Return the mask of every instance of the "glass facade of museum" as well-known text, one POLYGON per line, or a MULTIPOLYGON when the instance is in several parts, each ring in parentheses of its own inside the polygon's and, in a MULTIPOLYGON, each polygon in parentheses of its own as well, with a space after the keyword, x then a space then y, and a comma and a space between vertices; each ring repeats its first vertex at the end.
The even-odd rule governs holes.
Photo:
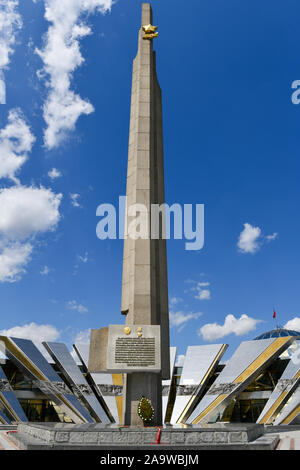
MULTIPOLYGON (((34 384, 34 382, 26 377, 23 372, 18 369, 13 363, 12 361, 2 359, 0 362, 1 366, 25 413, 29 422, 60 422, 71 423, 72 421, 67 414, 62 411, 55 403, 45 397, 41 392, 34 384)), ((59 375, 59 372, 53 363, 52 366, 59 375)), ((4 411, 2 406, 0 401, 0 408, 4 411)))
MULTIPOLYGON (((220 421, 225 422, 236 422, 255 423, 267 402, 270 395, 288 363, 288 359, 278 359, 250 385, 245 390, 239 397, 235 400, 216 418, 216 422, 220 421)), ((183 367, 175 367, 171 387, 166 418, 166 422, 170 422, 176 395, 183 367)), ((194 404, 194 408, 211 386, 225 366, 224 364, 219 364, 217 370, 211 377, 207 385, 202 394, 194 404)))

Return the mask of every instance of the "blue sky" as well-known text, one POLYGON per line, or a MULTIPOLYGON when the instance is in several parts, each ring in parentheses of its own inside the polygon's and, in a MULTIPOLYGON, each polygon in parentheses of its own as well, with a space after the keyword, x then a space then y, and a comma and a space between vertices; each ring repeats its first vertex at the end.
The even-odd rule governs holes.
MULTIPOLYGON (((159 38, 155 40, 158 76, 163 94, 166 199, 168 203, 205 204, 205 244, 201 251, 185 251, 185 240, 169 240, 168 245, 168 266, 171 321, 171 344, 178 347, 178 354, 184 354, 187 346, 210 342, 229 343, 227 355, 232 355, 238 344, 274 327, 273 308, 277 311, 277 323, 300 329, 299 290, 299 185, 300 107, 292 103, 292 82, 300 78, 299 39, 299 4, 296 0, 255 2, 235 0, 191 0, 185 5, 177 0, 153 1, 154 22, 159 28, 159 38)), ((0 271, 1 329, 4 334, 63 341, 71 345, 74 339, 86 340, 89 329, 123 322, 120 312, 123 240, 99 240, 96 236, 96 208, 103 202, 117 205, 119 196, 125 193, 129 123, 132 61, 136 53, 141 11, 141 0, 118 0, 111 5, 111 0, 9 0, 0 2, 0 92, 0 202, 0 271), (88 13, 82 5, 90 6, 88 13)))

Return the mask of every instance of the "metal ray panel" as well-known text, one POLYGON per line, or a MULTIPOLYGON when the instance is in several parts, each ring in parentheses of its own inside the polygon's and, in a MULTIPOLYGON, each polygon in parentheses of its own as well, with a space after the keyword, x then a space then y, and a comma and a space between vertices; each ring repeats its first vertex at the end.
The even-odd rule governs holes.
POLYGON ((89 353, 89 344, 78 343, 73 346, 77 354, 94 384, 95 388, 98 392, 100 397, 104 401, 116 423, 119 424, 122 422, 122 412, 123 390, 122 374, 96 373, 91 373, 88 371, 89 353))
POLYGON ((271 338, 263 340, 256 340, 244 342, 240 345, 226 365, 226 366, 187 420, 187 424, 193 424, 211 422, 216 420, 219 414, 222 414, 225 409, 235 396, 239 395, 264 369, 286 349, 290 346, 295 339, 294 337, 280 337, 278 338, 271 338))
POLYGON ((0 399, 4 406, 8 411, 10 416, 11 416, 13 421, 22 422, 27 422, 28 420, 13 390, 10 385, 8 380, 1 366, 0 367, 0 399))
POLYGON ((0 410, 0 424, 12 424, 12 423, 7 416, 3 413, 1 409, 0 410))
POLYGON ((171 423, 185 422, 186 416, 190 409, 194 400, 200 395, 211 374, 214 370, 224 353, 227 347, 225 344, 214 344, 212 345, 191 346, 187 348, 186 356, 184 362, 180 382, 178 388, 171 419, 171 423))
POLYGON ((294 419, 300 414, 300 387, 298 384, 298 386, 286 404, 273 422, 273 425, 290 424, 291 424, 294 419))
POLYGON ((42 391, 46 395, 48 399, 52 401, 57 405, 76 423, 85 423, 83 422, 93 423, 94 421, 88 412, 80 402, 73 394, 50 365, 42 354, 30 340, 0 336, 0 348, 5 355, 14 362, 17 367, 28 377, 33 381, 34 385, 42 391))
POLYGON ((77 365, 65 344, 54 342, 42 342, 44 346, 57 365, 73 392, 77 396, 82 400, 95 420, 102 423, 107 424, 111 423, 105 411, 95 396, 91 388, 77 365))
POLYGON ((88 372, 89 352, 89 344, 81 343, 75 343, 73 346, 85 369, 92 381, 101 398, 105 403, 116 423, 120 424, 122 420, 122 395, 123 393, 122 378, 121 374, 97 373, 92 373, 88 372))
POLYGON ((37 348, 31 340, 24 339, 11 337, 11 339, 15 344, 32 362, 47 379, 48 380, 53 382, 57 380, 58 376, 55 371, 42 354, 37 348))
POLYGON ((73 344, 73 347, 82 364, 84 367, 86 374, 88 371, 89 354, 89 350, 90 346, 89 343, 75 343, 77 344, 73 344))
POLYGON ((300 363, 293 362, 293 360, 290 360, 271 395, 262 412, 258 418, 257 422, 264 424, 271 424, 274 420, 278 414, 280 410, 288 400, 296 389, 300 383, 300 363))
POLYGON ((174 371, 177 349, 176 347, 170 347, 170 380, 163 380, 162 383, 162 410, 163 424, 165 421, 167 408, 169 397, 172 379, 174 371))

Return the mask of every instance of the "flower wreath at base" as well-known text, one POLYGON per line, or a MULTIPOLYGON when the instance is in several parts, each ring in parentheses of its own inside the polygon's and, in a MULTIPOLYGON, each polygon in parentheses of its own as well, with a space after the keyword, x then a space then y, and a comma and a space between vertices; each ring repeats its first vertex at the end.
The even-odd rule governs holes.
POLYGON ((153 419, 154 413, 154 409, 151 404, 149 400, 146 397, 142 396, 142 397, 138 404, 138 414, 144 423, 148 423, 149 422, 153 419))

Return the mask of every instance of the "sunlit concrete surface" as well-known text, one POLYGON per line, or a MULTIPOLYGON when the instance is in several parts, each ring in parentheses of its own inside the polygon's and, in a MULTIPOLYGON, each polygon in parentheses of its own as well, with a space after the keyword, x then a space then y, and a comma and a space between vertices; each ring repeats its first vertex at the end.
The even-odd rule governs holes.
POLYGON ((19 450, 17 446, 10 440, 9 435, 6 431, 2 431, 4 432, 0 432, 0 450, 19 450))
POLYGON ((300 430, 296 431, 288 431, 276 433, 280 435, 280 440, 276 448, 276 450, 300 450, 300 430))

